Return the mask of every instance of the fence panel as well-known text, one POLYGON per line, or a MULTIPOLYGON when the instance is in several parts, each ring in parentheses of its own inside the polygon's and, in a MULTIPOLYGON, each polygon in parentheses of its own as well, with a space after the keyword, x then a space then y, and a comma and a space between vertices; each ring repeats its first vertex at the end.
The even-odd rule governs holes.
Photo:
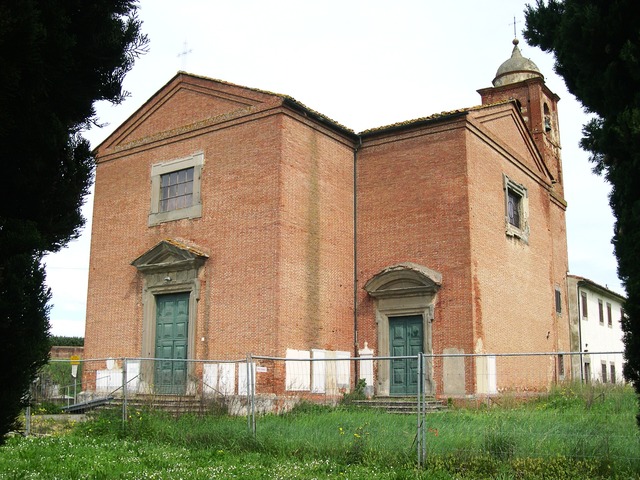
POLYGON ((354 359, 346 352, 288 350, 284 358, 252 355, 242 359, 208 360, 183 360, 112 358, 85 360, 79 364, 74 378, 70 361, 53 361, 43 369, 31 390, 30 434, 50 434, 45 415, 54 403, 71 413, 111 401, 120 406, 125 426, 132 409, 159 408, 176 413, 246 415, 248 428, 252 435, 279 435, 272 413, 305 412, 305 404, 347 408, 321 410, 319 415, 289 417, 289 422, 300 421, 299 429, 308 428, 308 441, 329 437, 351 449, 355 439, 365 438, 369 449, 394 449, 417 456, 419 464, 435 454, 493 455, 502 458, 566 456, 577 458, 599 458, 624 462, 639 462, 640 440, 635 423, 637 404, 633 390, 622 380, 622 354, 614 352, 599 352, 471 355, 458 353, 396 357, 374 357, 370 354, 354 359), (305 423, 326 414, 327 425, 305 423))

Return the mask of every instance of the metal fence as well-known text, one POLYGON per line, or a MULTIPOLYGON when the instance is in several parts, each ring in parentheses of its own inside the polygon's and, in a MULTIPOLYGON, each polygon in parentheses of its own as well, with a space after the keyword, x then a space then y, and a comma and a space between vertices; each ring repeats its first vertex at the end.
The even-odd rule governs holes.
POLYGON ((403 433, 393 440, 415 450, 418 463, 423 463, 430 453, 446 452, 447 447, 456 451, 491 449, 492 437, 498 447, 513 448, 518 437, 530 436, 535 438, 533 449, 545 453, 549 444, 568 443, 568 450, 591 456, 625 455, 637 461, 640 444, 634 418, 637 408, 634 394, 622 378, 623 358, 621 352, 544 352, 540 353, 419 355, 398 357, 350 356, 348 352, 288 350, 285 358, 253 355, 233 360, 188 360, 141 358, 111 358, 84 360, 74 369, 70 361, 51 360, 32 387, 32 408, 26 419, 28 433, 39 433, 34 419, 42 418, 43 405, 55 403, 68 412, 82 412, 106 403, 116 403, 122 410, 122 419, 125 426, 131 409, 160 408, 179 414, 187 412, 199 414, 221 413, 246 416, 248 432, 256 436, 263 415, 288 412, 304 403, 331 405, 349 404, 404 414, 403 433), (571 436, 552 425, 538 426, 537 412, 545 409, 558 424, 575 423, 571 436), (632 428, 616 431, 612 426, 625 424, 632 428))

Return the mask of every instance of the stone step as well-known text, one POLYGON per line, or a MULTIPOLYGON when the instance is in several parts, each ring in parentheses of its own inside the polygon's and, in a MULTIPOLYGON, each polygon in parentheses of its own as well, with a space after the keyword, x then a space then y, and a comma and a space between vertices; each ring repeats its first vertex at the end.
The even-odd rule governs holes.
MULTIPOLYGON (((173 415, 178 415, 190 413, 193 414, 203 414, 211 412, 212 402, 201 399, 194 396, 166 395, 138 395, 127 398, 127 408, 132 409, 144 409, 161 410, 173 415)), ((111 402, 112 406, 122 407, 123 399, 118 398, 111 402)))
MULTIPOLYGON (((418 402, 416 397, 376 397, 371 399, 353 401, 352 403, 361 407, 383 409, 389 413, 408 414, 417 414, 418 408, 418 402)), ((446 404, 442 401, 430 397, 424 401, 423 406, 427 413, 440 411, 448 409, 446 404)))
MULTIPOLYGON (((127 397, 127 408, 132 409, 142 409, 146 408, 165 411, 172 415, 193 414, 203 415, 217 410, 215 400, 192 396, 168 395, 139 395, 127 397)), ((417 397, 375 397, 367 400, 355 400, 350 403, 360 407, 382 409, 389 413, 402 414, 417 414, 417 397)), ((433 398, 427 398, 424 404, 425 411, 429 413, 448 409, 445 402, 433 398)), ((122 407, 123 398, 117 398, 110 401, 110 406, 120 408, 122 407)))

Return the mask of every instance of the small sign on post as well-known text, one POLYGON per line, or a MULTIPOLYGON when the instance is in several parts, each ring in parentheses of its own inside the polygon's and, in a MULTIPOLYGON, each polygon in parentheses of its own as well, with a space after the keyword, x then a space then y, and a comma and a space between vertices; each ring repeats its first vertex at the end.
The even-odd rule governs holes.
POLYGON ((72 366, 72 371, 71 373, 73 378, 76 378, 77 376, 78 365, 80 364, 80 357, 77 355, 72 355, 70 358, 71 368, 72 366))

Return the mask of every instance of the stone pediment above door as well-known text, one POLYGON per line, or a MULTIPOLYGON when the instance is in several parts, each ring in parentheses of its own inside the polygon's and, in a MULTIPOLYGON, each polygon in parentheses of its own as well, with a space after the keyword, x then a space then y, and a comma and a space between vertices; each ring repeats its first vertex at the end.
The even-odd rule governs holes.
POLYGON ((390 266, 384 269, 374 276, 365 284, 364 288, 373 298, 380 298, 434 294, 438 291, 442 283, 442 275, 438 272, 418 264, 407 262, 390 266))
POLYGON ((194 248, 177 241, 168 239, 162 241, 130 263, 143 273, 151 273, 197 269, 207 260, 208 255, 194 248))

